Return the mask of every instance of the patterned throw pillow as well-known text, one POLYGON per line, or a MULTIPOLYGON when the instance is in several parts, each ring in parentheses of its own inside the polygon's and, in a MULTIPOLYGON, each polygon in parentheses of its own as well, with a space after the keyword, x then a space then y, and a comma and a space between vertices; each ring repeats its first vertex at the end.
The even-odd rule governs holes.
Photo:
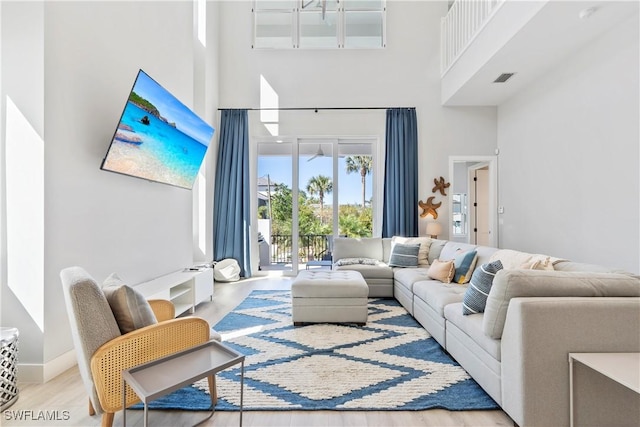
POLYGON ((463 297, 463 315, 466 315, 484 312, 488 295, 494 278, 496 273, 503 268, 501 260, 490 263, 481 265, 473 274, 469 285, 463 297))
POLYGON ((474 270, 477 260, 477 251, 471 251, 465 252, 459 250, 454 260, 455 268, 455 273, 453 281, 459 284, 463 284, 468 283, 471 279, 472 274, 474 270))
POLYGON ((428 259, 430 248, 432 241, 431 237, 412 237, 392 236, 392 245, 395 245, 396 243, 407 244, 420 244, 420 249, 418 255, 418 266, 423 267, 428 267, 429 263, 428 259))
POLYGON ((389 266, 406 268, 409 267, 418 267, 418 255, 420 248, 420 244, 406 244, 396 243, 392 248, 389 262, 389 266))
POLYGON ((117 275, 113 273, 104 281, 102 289, 106 297, 122 334, 125 334, 134 330, 157 323, 157 320, 147 300, 139 292, 123 283, 117 275))
POLYGON ((453 260, 443 261, 435 259, 427 271, 427 275, 431 278, 440 281, 444 283, 450 283, 455 273, 455 268, 453 260))
POLYGON ((349 265, 355 265, 359 264, 364 265, 376 265, 380 262, 378 260, 369 258, 344 258, 337 261, 336 265, 340 266, 349 265))

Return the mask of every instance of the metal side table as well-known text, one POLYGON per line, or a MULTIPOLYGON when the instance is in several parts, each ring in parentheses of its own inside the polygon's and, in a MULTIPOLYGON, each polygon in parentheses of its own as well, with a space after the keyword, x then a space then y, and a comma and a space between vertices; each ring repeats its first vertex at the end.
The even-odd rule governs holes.
MULTIPOLYGON (((210 341, 205 343, 160 359, 131 368, 122 372, 123 386, 123 426, 126 426, 126 385, 129 385, 144 404, 144 426, 148 427, 148 403, 153 400, 191 384, 196 381, 214 374, 236 364, 241 363, 240 400, 240 416, 239 425, 242 426, 244 369, 245 356, 226 346, 217 341, 210 341)), ((212 413, 199 424, 212 416, 215 410, 212 405, 212 413)), ((214 390, 209 390, 213 397, 214 390)))

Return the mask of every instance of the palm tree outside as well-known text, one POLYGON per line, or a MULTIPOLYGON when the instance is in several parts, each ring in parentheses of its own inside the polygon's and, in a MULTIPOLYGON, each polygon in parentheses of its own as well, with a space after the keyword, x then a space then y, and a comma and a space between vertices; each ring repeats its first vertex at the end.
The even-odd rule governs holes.
POLYGON ((317 195, 319 200, 320 206, 320 216, 322 222, 323 216, 324 196, 330 194, 333 190, 333 185, 332 181, 329 177, 322 175, 318 175, 310 178, 306 187, 307 191, 310 195, 317 195))
POLYGON ((345 158, 346 165, 346 169, 347 173, 360 173, 361 178, 362 190, 362 208, 365 209, 366 197, 366 183, 365 176, 371 173, 372 165, 372 156, 349 156, 345 158))

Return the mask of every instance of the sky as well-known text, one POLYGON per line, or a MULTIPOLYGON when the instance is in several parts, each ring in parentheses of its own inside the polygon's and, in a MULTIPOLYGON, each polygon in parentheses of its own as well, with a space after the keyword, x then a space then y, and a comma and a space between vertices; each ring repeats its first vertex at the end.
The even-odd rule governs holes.
POLYGON ((152 103, 159 110, 161 115, 170 122, 174 122, 179 130, 195 139, 203 145, 208 146, 213 135, 213 128, 204 121, 174 96, 144 72, 140 70, 133 89, 138 95, 152 103))
MULTIPOLYGON (((258 165, 258 177, 266 176, 268 174, 271 181, 277 183, 285 183, 290 189, 292 180, 291 161, 291 157, 285 156, 259 156, 258 165)), ((361 204, 361 178, 359 173, 346 174, 345 160, 343 157, 338 159, 339 165, 338 167, 339 171, 338 181, 339 185, 339 204, 361 204)), ((305 191, 308 182, 313 176, 322 175, 331 177, 332 173, 332 161, 331 157, 318 157, 308 162, 308 157, 301 157, 299 170, 300 184, 300 188, 305 191)), ((372 174, 366 176, 366 200, 370 200, 372 196, 372 174)), ((325 204, 331 204, 333 196, 331 193, 329 196, 325 196, 325 204)))

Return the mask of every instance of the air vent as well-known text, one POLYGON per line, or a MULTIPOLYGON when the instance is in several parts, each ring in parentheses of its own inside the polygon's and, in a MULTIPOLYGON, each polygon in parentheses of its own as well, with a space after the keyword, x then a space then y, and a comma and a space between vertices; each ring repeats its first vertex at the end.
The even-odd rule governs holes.
POLYGON ((510 79, 515 73, 503 73, 494 80, 494 83, 503 83, 510 79))

